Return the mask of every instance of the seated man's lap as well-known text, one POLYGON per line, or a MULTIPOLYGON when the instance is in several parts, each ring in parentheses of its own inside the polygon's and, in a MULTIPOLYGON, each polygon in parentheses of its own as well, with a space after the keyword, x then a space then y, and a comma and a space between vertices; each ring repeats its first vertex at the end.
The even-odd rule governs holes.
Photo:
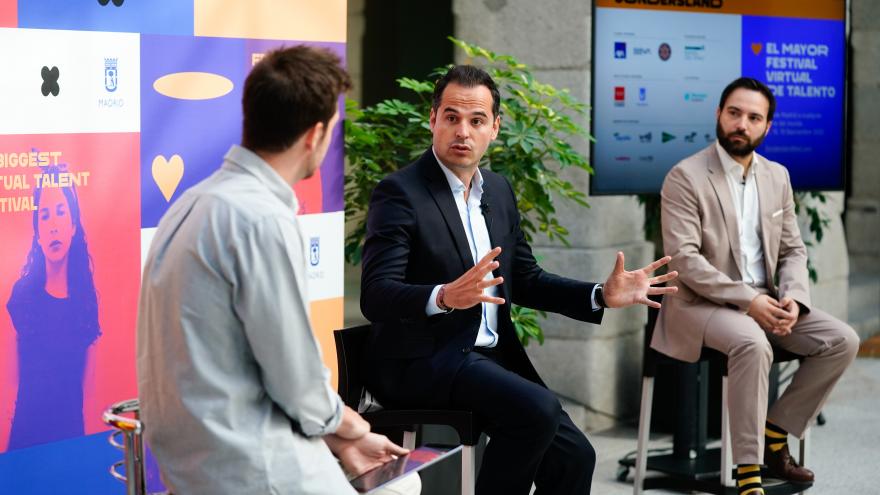
POLYGON ((752 346, 756 351, 765 352, 770 348, 765 345, 769 344, 801 356, 812 356, 838 344, 845 340, 859 340, 854 332, 847 324, 815 307, 808 313, 800 315, 790 334, 783 336, 778 336, 764 330, 750 316, 728 308, 719 307, 708 321, 704 335, 704 345, 729 355, 736 349, 740 349, 744 346, 752 346))
POLYGON ((791 334, 783 337, 767 335, 771 342, 776 346, 798 355, 808 357, 823 353, 824 351, 844 345, 858 346, 858 336, 850 326, 820 309, 813 308, 809 313, 800 315, 792 330, 791 334))
POLYGON ((507 369, 495 361, 474 351, 462 366, 452 383, 451 407, 472 411, 482 420, 487 422, 487 432, 491 432, 493 426, 524 424, 537 426, 542 425, 555 430, 562 411, 558 398, 550 390, 507 369))
POLYGON ((770 347, 766 332, 749 316, 738 311, 724 307, 718 307, 707 322, 704 334, 704 345, 729 355, 738 350, 749 348, 762 352, 770 352, 770 347))

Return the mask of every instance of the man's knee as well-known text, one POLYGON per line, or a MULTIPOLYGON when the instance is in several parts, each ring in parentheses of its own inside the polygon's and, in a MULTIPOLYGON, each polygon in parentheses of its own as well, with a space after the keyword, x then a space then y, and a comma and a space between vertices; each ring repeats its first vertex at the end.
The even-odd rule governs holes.
POLYGON ((527 409, 524 413, 524 420, 534 427, 539 434, 550 438, 556 433, 561 419, 562 409, 561 405, 557 397, 549 390, 542 388, 540 392, 535 393, 531 395, 527 409))
POLYGON ((773 350, 771 345, 765 335, 754 335, 743 340, 733 347, 730 354, 730 357, 745 359, 751 362, 767 364, 769 366, 773 359, 773 350))
POLYGON ((843 347, 845 351, 843 351, 850 361, 854 360, 858 352, 860 344, 860 339, 857 333, 849 325, 842 323, 842 333, 844 337, 843 347))
POLYGON ((574 456, 578 464, 585 470, 592 471, 595 467, 597 455, 595 449, 586 437, 582 435, 581 439, 577 443, 574 456))

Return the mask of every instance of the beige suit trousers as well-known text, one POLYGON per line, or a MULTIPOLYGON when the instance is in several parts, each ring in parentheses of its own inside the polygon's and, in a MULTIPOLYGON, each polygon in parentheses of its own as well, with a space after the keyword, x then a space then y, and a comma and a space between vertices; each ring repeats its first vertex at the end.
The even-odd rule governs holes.
POLYGON ((849 326, 815 307, 807 314, 802 314, 788 336, 780 337, 766 332, 749 316, 738 311, 719 306, 708 322, 704 338, 705 345, 728 355, 728 399, 732 440, 733 462, 737 464, 762 464, 764 449, 764 425, 767 420, 800 438, 807 426, 818 414, 836 382, 854 359, 858 349, 859 337, 849 326), (771 344, 805 357, 787 388, 768 412, 768 391, 769 373, 773 356, 771 344))

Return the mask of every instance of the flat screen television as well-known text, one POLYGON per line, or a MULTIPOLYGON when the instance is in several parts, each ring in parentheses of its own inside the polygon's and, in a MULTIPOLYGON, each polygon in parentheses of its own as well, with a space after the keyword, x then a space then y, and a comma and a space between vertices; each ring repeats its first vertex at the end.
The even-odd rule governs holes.
POLYGON ((716 110, 723 87, 742 75, 766 82, 778 100, 771 130, 757 152, 787 167, 796 190, 843 190, 845 174, 845 127, 847 51, 847 5, 845 0, 595 0, 593 16, 592 70, 591 163, 595 170, 590 189, 592 195, 657 193, 668 170, 682 159, 715 142, 716 110))

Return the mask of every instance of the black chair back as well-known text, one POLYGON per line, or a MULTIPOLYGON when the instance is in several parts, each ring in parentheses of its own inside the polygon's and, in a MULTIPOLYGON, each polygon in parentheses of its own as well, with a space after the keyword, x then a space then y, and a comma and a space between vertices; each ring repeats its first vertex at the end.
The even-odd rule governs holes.
POLYGON ((364 385, 361 379, 361 373, 364 354, 371 326, 367 324, 333 331, 337 352, 338 374, 338 391, 345 404, 356 411, 364 391, 364 385))

